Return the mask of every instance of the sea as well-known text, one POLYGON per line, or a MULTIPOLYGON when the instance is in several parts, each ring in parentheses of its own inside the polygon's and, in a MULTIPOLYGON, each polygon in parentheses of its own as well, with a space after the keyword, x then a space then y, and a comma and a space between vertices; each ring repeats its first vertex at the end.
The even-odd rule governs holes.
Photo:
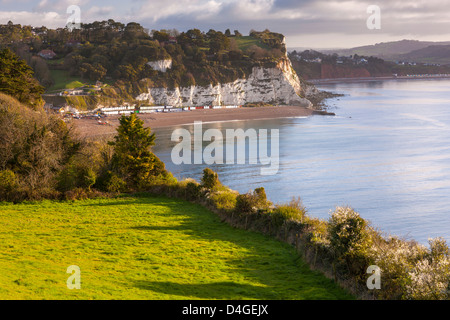
MULTIPOLYGON (((194 125, 154 129, 157 137, 154 152, 178 179, 191 178, 200 181, 203 169, 209 167, 217 172, 222 183, 242 193, 264 186, 268 198, 275 204, 283 204, 300 197, 310 216, 327 220, 337 206, 350 206, 386 236, 396 236, 409 240, 414 240, 426 245, 429 238, 442 237, 450 244, 450 79, 416 79, 394 80, 351 82, 316 85, 319 89, 342 94, 338 97, 326 100, 328 111, 333 112, 335 116, 316 115, 303 117, 225 122, 203 123, 202 130, 218 129, 226 136, 226 129, 254 129, 258 137, 247 140, 247 152, 252 144, 258 144, 260 135, 265 129, 269 133, 278 131, 278 169, 276 173, 268 175, 261 174, 261 167, 268 167, 267 163, 250 164, 250 157, 245 164, 232 163, 228 164, 174 164, 172 152, 179 141, 172 141, 172 135, 175 129, 185 129, 194 135, 194 125)), ((204 147, 211 143, 203 141, 204 147)))

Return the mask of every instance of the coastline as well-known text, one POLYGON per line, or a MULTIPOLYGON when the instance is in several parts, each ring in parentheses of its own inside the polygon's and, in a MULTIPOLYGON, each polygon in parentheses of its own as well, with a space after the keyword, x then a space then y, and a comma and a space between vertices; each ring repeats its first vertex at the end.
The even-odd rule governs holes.
MULTIPOLYGON (((185 111, 187 112, 165 113, 137 114, 143 120, 146 127, 155 128, 172 127, 192 124, 196 121, 209 122, 223 122, 234 121, 257 120, 282 118, 305 117, 316 115, 335 115, 324 111, 320 111, 298 106, 264 106, 260 107, 245 107, 237 109, 214 109, 185 111)), ((71 122, 78 132, 81 137, 91 137, 116 134, 116 129, 119 125, 119 114, 101 119, 104 121, 108 121, 110 125, 99 125, 95 119, 73 119, 71 122)))
POLYGON ((321 84, 335 84, 339 83, 362 82, 378 81, 389 80, 425 80, 446 79, 450 79, 450 75, 415 75, 413 76, 396 76, 374 77, 368 77, 346 78, 336 78, 320 79, 316 79, 304 80, 307 82, 314 85, 321 84))

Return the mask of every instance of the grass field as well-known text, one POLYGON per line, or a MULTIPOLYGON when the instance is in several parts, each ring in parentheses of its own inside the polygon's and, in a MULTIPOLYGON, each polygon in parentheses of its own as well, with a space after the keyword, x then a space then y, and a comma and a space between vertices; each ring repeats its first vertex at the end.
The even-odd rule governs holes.
POLYGON ((319 273, 311 271, 290 246, 257 233, 235 229, 220 221, 216 215, 200 206, 183 201, 155 196, 141 195, 137 197, 128 196, 111 199, 99 199, 71 202, 58 202, 48 201, 19 204, 0 204, 0 299, 193 299, 348 299, 353 298, 319 273), (68 289, 66 283, 69 275, 66 271, 69 265, 78 265, 81 270, 81 289, 68 289))
POLYGON ((70 76, 67 71, 63 70, 60 70, 50 69, 50 72, 52 77, 54 81, 54 85, 48 88, 47 91, 50 91, 66 89, 70 87, 74 87, 70 85, 76 82, 80 84, 95 84, 95 82, 94 82, 74 76, 70 76))
POLYGON ((270 47, 263 43, 259 39, 249 36, 243 36, 241 37, 236 37, 234 38, 239 49, 243 51, 245 51, 250 47, 254 45, 255 45, 264 49, 270 49, 270 47))

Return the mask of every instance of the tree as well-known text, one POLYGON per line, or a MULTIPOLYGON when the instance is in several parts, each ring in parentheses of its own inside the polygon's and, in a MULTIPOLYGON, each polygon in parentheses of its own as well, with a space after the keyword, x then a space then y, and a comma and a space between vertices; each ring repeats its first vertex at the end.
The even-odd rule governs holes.
POLYGON ((28 66, 24 60, 22 60, 9 49, 0 50, 0 91, 15 98, 26 105, 34 109, 38 109, 44 104, 41 96, 44 92, 44 88, 39 83, 33 76, 33 72, 32 68, 28 66))
POLYGON ((170 36, 169 34, 164 32, 158 31, 154 31, 153 34, 153 39, 158 40, 160 42, 165 42, 169 40, 170 36))
POLYGON ((218 174, 209 168, 205 168, 203 171, 202 184, 202 186, 210 190, 215 188, 221 186, 221 182, 219 181, 218 174))
POLYGON ((120 118, 120 124, 117 130, 117 134, 114 141, 108 143, 114 147, 114 155, 112 161, 113 170, 126 182, 130 188, 139 190, 144 188, 148 185, 152 183, 152 178, 156 178, 160 177, 164 178, 168 176, 164 163, 151 152, 151 148, 155 143, 155 134, 151 132, 151 128, 144 128, 144 122, 134 114, 128 116, 124 115, 120 118))
MULTIPOLYGON (((70 130, 62 120, 42 112, 36 112, 11 97, 1 94, 0 95, 0 171, 9 170, 13 172, 21 189, 31 197, 37 196, 53 188, 57 181, 57 177, 70 158, 78 151, 79 143, 74 139, 70 130)), ((13 181, 10 174, 8 180, 13 181)), ((0 180, 5 180, 4 175, 0 180)), ((9 187, 14 186, 9 183, 9 187)))

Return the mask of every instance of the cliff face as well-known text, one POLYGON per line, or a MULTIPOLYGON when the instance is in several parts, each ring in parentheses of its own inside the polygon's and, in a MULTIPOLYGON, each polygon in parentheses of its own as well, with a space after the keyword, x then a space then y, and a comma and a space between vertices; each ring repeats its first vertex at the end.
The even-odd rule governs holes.
POLYGON ((308 100, 299 96, 305 96, 299 79, 292 67, 290 60, 287 57, 280 60, 276 67, 272 68, 254 67, 251 73, 247 79, 239 79, 234 82, 207 86, 205 87, 200 86, 178 87, 173 89, 161 88, 149 88, 148 92, 139 95, 136 99, 150 104, 161 105, 184 106, 221 105, 243 105, 246 103, 264 102, 274 104, 298 105, 305 107, 312 107, 312 103, 308 100))

